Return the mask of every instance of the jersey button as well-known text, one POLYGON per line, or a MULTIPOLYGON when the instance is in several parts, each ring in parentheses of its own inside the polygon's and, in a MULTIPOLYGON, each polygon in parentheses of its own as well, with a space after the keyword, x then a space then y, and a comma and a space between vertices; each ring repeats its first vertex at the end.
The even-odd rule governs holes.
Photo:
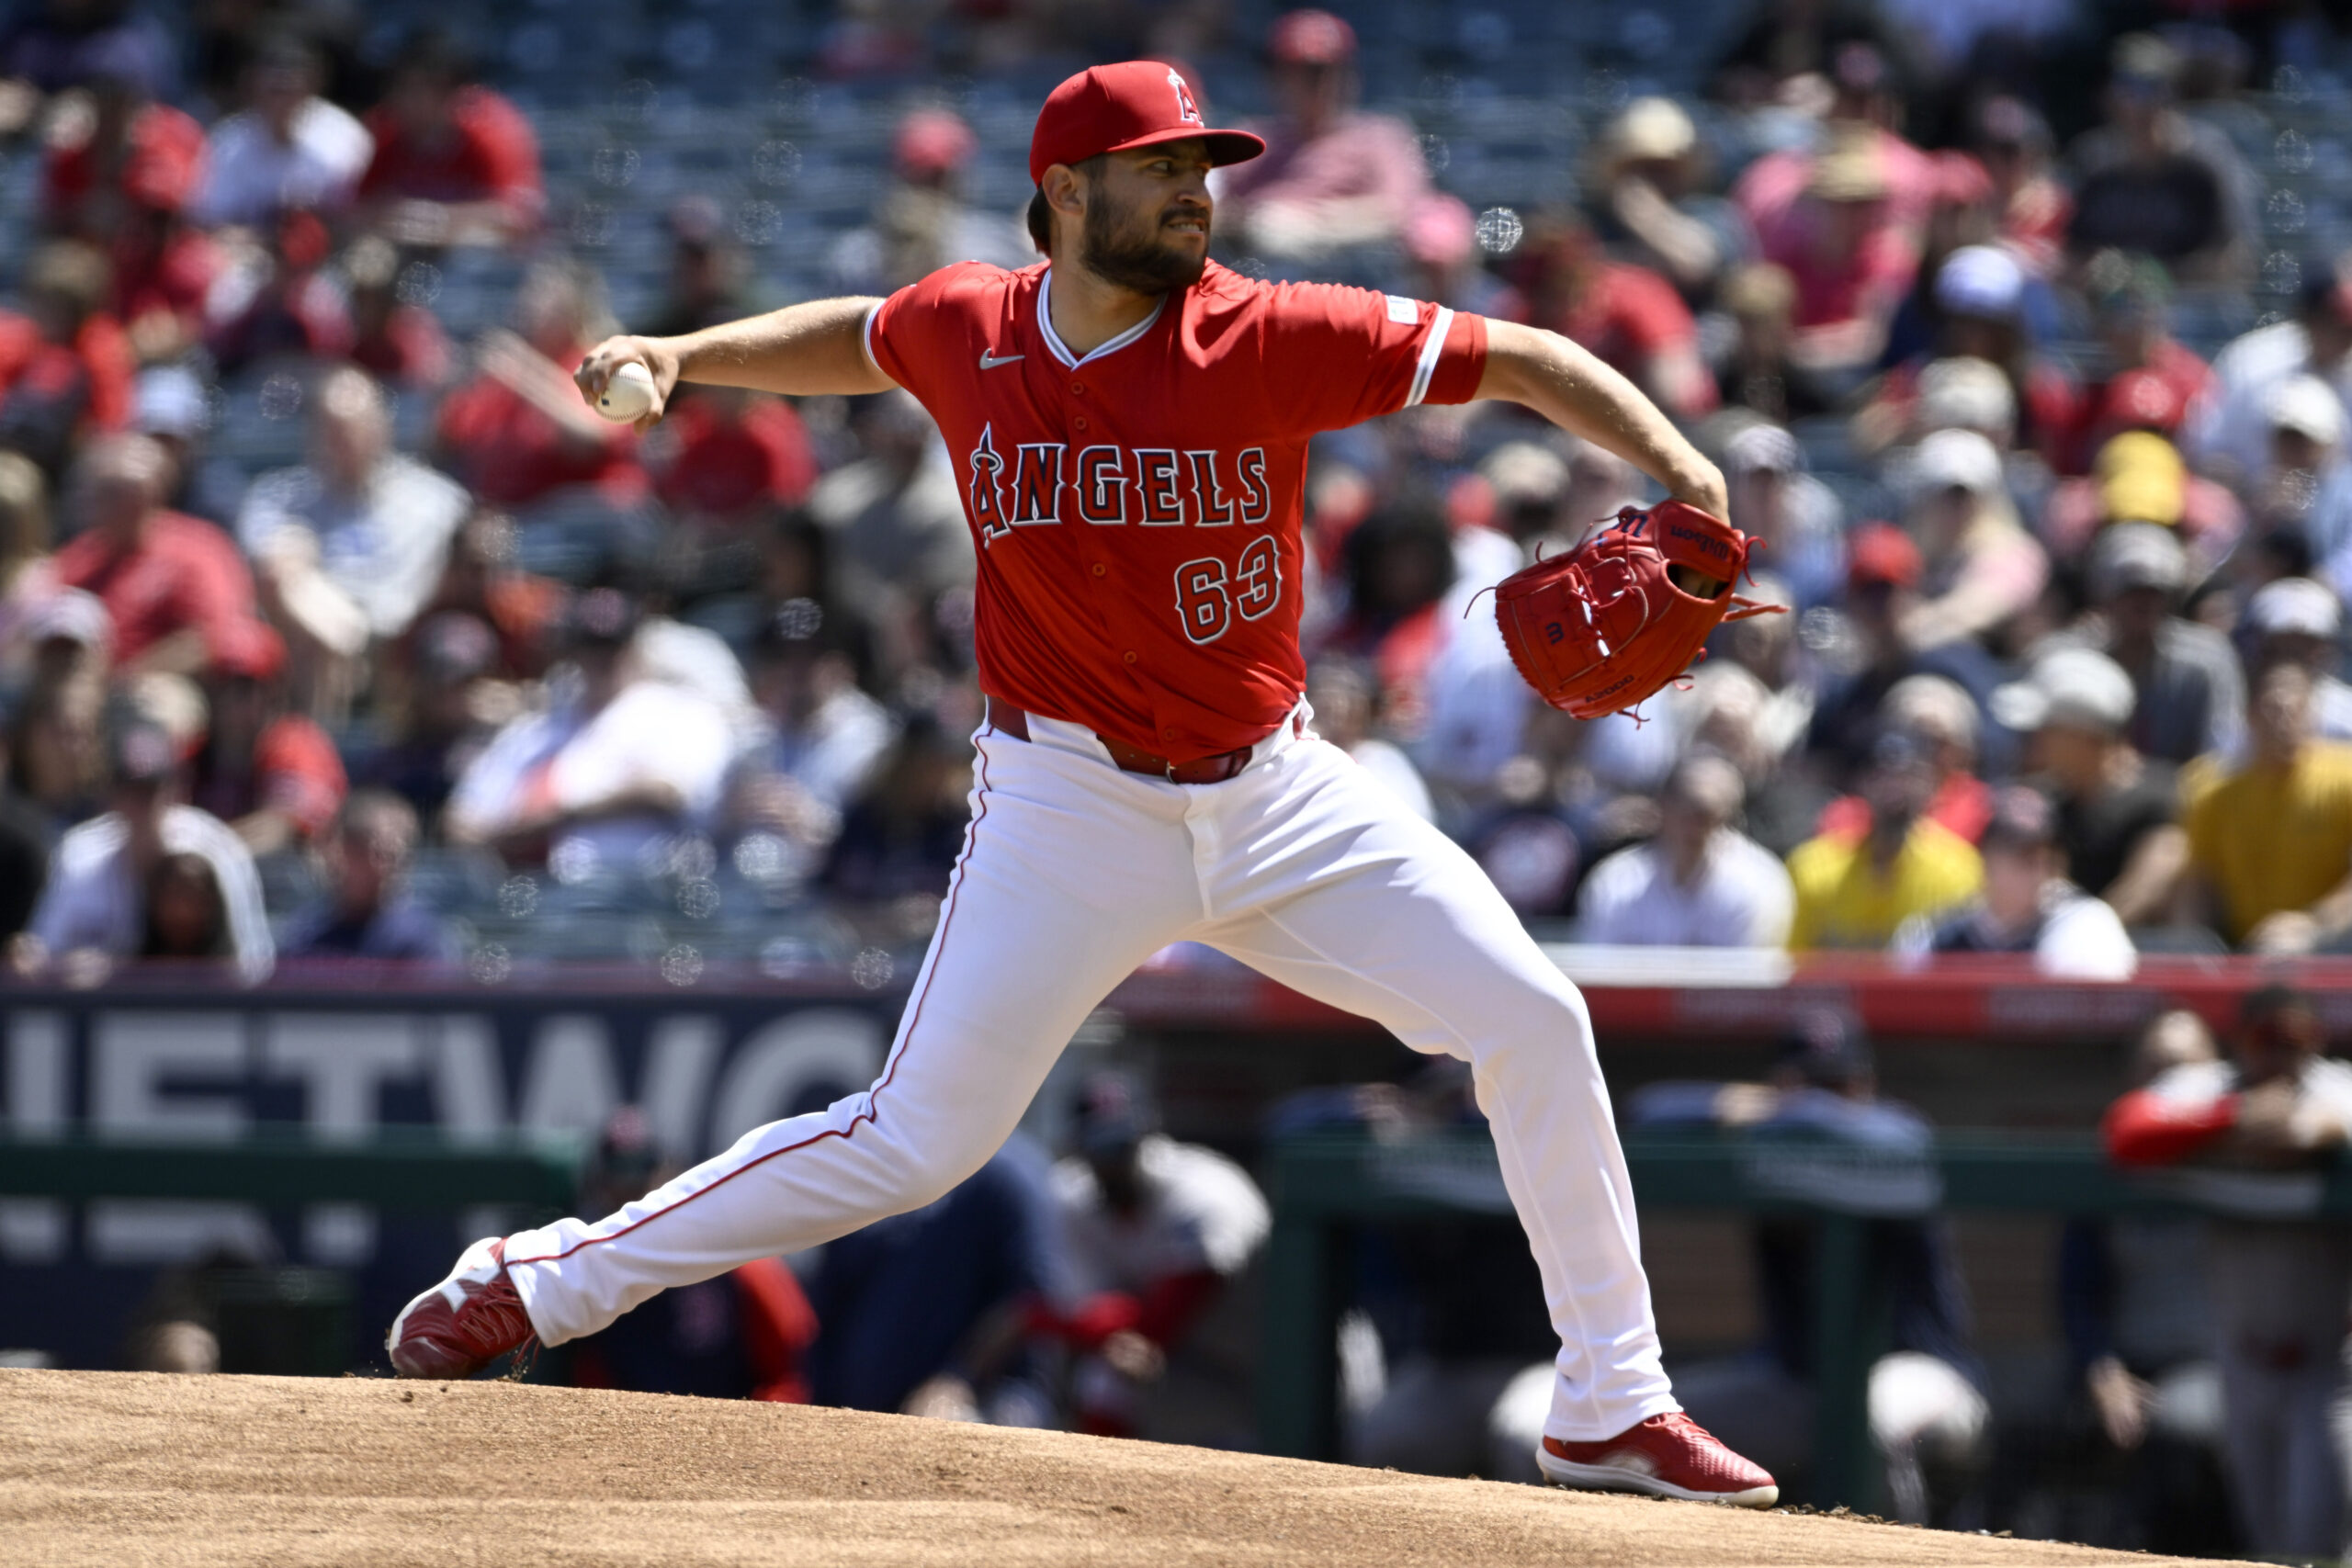
POLYGON ((1073 381, 1070 385, 1070 390, 1073 395, 1083 396, 1085 392, 1085 387, 1081 382, 1073 381))
POLYGON ((1106 565, 1098 562, 1092 565, 1091 570, 1092 575, 1099 579, 1106 575, 1106 565))
POLYGON ((1126 650, 1124 655, 1124 662, 1132 665, 1137 661, 1137 654, 1133 650, 1126 650))
POLYGON ((1089 422, 1083 416, 1074 419, 1074 428, 1081 433, 1089 429, 1089 422))

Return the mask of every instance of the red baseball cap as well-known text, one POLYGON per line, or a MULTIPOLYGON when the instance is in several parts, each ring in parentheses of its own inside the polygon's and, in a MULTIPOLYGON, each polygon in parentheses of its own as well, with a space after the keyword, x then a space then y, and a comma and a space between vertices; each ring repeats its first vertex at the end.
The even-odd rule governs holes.
POLYGON ((1849 581, 1853 588, 1876 583, 1913 588, 1924 574, 1924 561, 1917 545, 1900 528, 1883 522, 1871 522, 1855 530, 1849 539, 1849 581))
POLYGON ((1049 95, 1035 124, 1029 159, 1033 183, 1041 185, 1046 169, 1056 164, 1074 165, 1097 154, 1195 138, 1205 140, 1212 164, 1223 166, 1261 156, 1267 146, 1261 138, 1245 131, 1205 128, 1190 86, 1179 71, 1162 62, 1136 61, 1089 69, 1066 80, 1049 95))

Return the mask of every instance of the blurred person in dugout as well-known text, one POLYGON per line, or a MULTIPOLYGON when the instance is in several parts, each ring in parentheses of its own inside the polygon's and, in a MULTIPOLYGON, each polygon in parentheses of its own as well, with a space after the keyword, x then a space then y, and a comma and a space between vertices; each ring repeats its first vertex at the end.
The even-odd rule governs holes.
POLYGON ((2280 661, 2262 672, 2250 716, 2248 754, 2241 764, 2218 756, 2203 759, 2186 773, 2183 788, 2190 867, 2185 914, 2216 930, 2234 949, 2271 955, 2301 954, 2334 947, 2352 930, 2352 746, 2314 739, 2313 679, 2304 666, 2280 661))
MULTIPOLYGON (((1342 1454, 1351 1463, 1430 1475, 1538 1481, 1532 1447, 1491 1437, 1497 1395, 1550 1344, 1534 1258, 1525 1248, 1503 1244, 1492 1227, 1443 1217, 1363 1227, 1353 1237, 1350 1305, 1340 1325, 1340 1390, 1342 1454)), ((1388 1080, 1295 1090, 1271 1108, 1263 1129, 1268 1143, 1329 1130, 1356 1131, 1382 1145, 1484 1127, 1467 1063, 1419 1057, 1388 1080)))
POLYGON ((69 985, 97 986, 124 960, 158 956, 220 964, 231 977, 252 985, 268 976, 276 953, 252 856, 235 832, 215 817, 186 803, 187 774, 171 735, 152 722, 132 718, 118 727, 111 744, 111 809, 66 833, 56 848, 49 884, 13 955, 20 973, 53 977, 69 985))
MULTIPOLYGON (((2079 1399, 2075 1431, 2105 1450, 2104 1474, 2121 1473, 2123 1525, 2102 1538, 2143 1550, 2201 1556, 2233 1556, 2244 1549, 2232 1526, 2222 1466, 2226 1447, 2201 1219, 2176 1209, 2071 1218, 2061 1234, 2057 1269, 2058 1307, 2079 1399)), ((2202 1018, 2176 1009, 2159 1015, 2140 1033, 2128 1066, 2127 1092, 2143 1089, 2176 1069, 2215 1065, 2220 1050, 2202 1018)))
POLYGON ((1357 107, 1356 37, 1349 24, 1326 10, 1292 11, 1274 24, 1267 47, 1277 116, 1272 122, 1249 126, 1265 138, 1268 149, 1261 158, 1219 171, 1216 193, 1242 247, 1272 259, 1306 263, 1349 248, 1396 239, 1430 182, 1419 140, 1402 120, 1357 107))
POLYGON ((2188 860, 2188 836, 2179 825, 2178 778, 2172 765, 2140 754, 2127 735, 2136 696, 2130 677, 2112 660, 2090 649, 2059 649, 2036 660, 2026 678, 1997 689, 1992 701, 1995 718, 2026 740, 2026 773, 2055 806, 2055 844, 2075 884, 2105 902, 2127 929, 2162 925, 2167 919, 2188 860))
POLYGON ((1186 1353, 1204 1319, 1267 1240, 1272 1220, 1264 1198, 1247 1173, 1222 1154, 1165 1136, 1135 1078, 1118 1072, 1097 1072, 1083 1082, 1074 1121, 1075 1151, 1053 1170, 1053 1193, 1077 1303, 1065 1313, 1040 1314, 1032 1326, 1068 1346, 1073 1356, 1069 1392, 1076 1429, 1103 1435, 1151 1435, 1174 1393, 1171 1369, 1193 1384, 1209 1370, 1186 1353))
POLYGON ((1057 1415, 1043 1373, 1051 1359, 1035 1354, 1027 1339, 1032 1322, 1049 1325, 1074 1301, 1052 1190, 1052 1157, 1036 1140, 1018 1130, 977 1172, 933 1202, 837 1238, 795 1261, 822 1325, 807 1360, 812 1404, 1002 1426, 1052 1427, 1057 1415))
POLYGON ((2007 953, 2031 954, 2038 974, 2075 980, 2128 980, 2137 968, 2136 950, 2113 908, 2068 880, 2055 809, 2046 795, 2029 786, 2010 785, 1998 792, 1980 847, 1984 874, 1981 893, 1972 904, 1939 920, 1919 918, 1897 931, 1894 945, 1897 952, 1916 953, 2007 953))
MULTIPOLYGON (((806 1359, 819 1330, 818 1319, 790 1269, 777 1258, 765 1258, 659 1295, 597 1333, 570 1342, 550 1353, 552 1375, 575 1386, 714 1398, 808 1403, 806 1359)), ((608 1115, 582 1177, 582 1206, 616 1209, 658 1188, 681 1168, 664 1157, 642 1110, 625 1104, 608 1115)))
POLYGON ((1652 840, 1613 852, 1591 869, 1579 890, 1577 935, 1579 942, 1617 945, 1778 948, 1785 946, 1793 909, 1794 891, 1781 860, 1739 829, 1746 788, 1736 766, 1713 751, 1692 751, 1669 773, 1659 798, 1657 832, 1652 840))
MULTIPOLYGON (((1970 1303, 1947 1224, 1935 1217, 1872 1219, 1867 1224, 1867 1267, 1887 1292, 1890 1348, 1870 1369, 1868 1404, 1871 1433, 1886 1461, 1889 1490, 1901 1518, 1928 1523, 1985 1455, 1990 1415, 1973 1344, 1970 1303)), ((1705 1127, 1741 1132, 1747 1138, 1826 1141, 1892 1158, 1928 1159, 1933 1129, 1915 1110, 1878 1097, 1871 1047, 1856 1021, 1839 1012, 1815 1009, 1802 1015, 1783 1041, 1769 1081, 1758 1083, 1657 1083, 1637 1091, 1627 1103, 1626 1126, 1635 1131, 1705 1127)), ((1739 1432, 1744 1452, 1771 1454, 1776 1476, 1804 1475, 1810 1468, 1815 1410, 1817 1225, 1809 1219, 1776 1217, 1757 1221, 1750 1233, 1765 1332, 1764 1344, 1746 1356, 1676 1369, 1676 1393, 1695 1421, 1739 1432)), ((1530 1382, 1532 1418, 1540 1421, 1542 1393, 1530 1382)))
POLYGON ((2347 1446, 2339 1416, 2346 1395, 2346 1303, 2352 1298, 2352 1230, 2339 1221, 2263 1218, 2253 1183, 2265 1175, 2279 1182, 2335 1159, 2352 1123, 2352 1066, 2322 1056, 2324 1033, 2310 996, 2272 985, 2245 998, 2227 1061, 2186 1061, 2117 1100, 2101 1124, 2109 1158, 2129 1168, 2191 1166, 2216 1200, 2203 1231, 2215 1346, 2220 1364, 2226 1456, 2245 1540, 2259 1556, 2334 1557, 2345 1550, 2347 1446), (2234 1213, 2221 1205, 2233 1191, 2241 1205, 2234 1213))

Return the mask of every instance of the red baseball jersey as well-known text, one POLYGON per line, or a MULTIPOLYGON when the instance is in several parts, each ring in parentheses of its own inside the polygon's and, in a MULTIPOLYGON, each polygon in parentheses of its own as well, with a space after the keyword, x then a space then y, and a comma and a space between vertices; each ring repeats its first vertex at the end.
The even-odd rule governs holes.
POLYGON ((1166 298, 1147 320, 1081 357, 1066 348, 1050 324, 1050 265, 1008 271, 975 262, 946 267, 882 301, 865 321, 866 350, 877 367, 922 402, 941 429, 956 463, 978 560, 975 635, 981 686, 992 697, 1183 762, 1251 744, 1271 731, 1297 701, 1306 679, 1299 641, 1303 488, 1309 437, 1421 402, 1466 402, 1482 377, 1487 339, 1483 319, 1378 292, 1327 285, 1255 282, 1211 262, 1195 286, 1166 298))

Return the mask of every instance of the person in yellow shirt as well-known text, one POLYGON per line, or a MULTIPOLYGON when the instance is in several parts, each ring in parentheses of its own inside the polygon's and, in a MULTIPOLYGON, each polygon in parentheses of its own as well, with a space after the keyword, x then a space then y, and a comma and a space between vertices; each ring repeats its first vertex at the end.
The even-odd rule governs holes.
POLYGON ((1936 784, 1930 756, 1919 739, 1897 728, 1880 737, 1860 789, 1871 810, 1871 825, 1865 835, 1823 834, 1799 845, 1787 859, 1797 898, 1789 945, 1796 953, 1818 948, 1883 949, 1908 919, 1933 919, 1967 903, 1980 890, 1984 874, 1977 852, 1966 840, 1923 815, 1936 784))
POLYGON ((2251 757, 2234 767, 2208 756, 2186 770, 2183 792, 2191 867, 2206 919, 2235 947, 2268 954, 2304 953, 2352 929, 2352 745, 2314 739, 2313 679, 2304 666, 2281 660, 2261 673, 2247 718, 2251 757))

